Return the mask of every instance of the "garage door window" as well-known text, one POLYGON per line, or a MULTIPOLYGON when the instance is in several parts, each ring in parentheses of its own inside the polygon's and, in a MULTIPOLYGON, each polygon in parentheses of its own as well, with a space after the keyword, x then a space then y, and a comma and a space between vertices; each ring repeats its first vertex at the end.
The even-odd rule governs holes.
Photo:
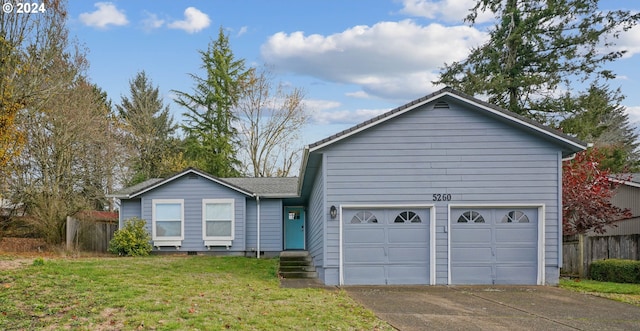
POLYGON ((509 211, 502 219, 502 223, 529 223, 529 219, 525 213, 521 211, 517 210, 512 210, 514 211, 509 211))
POLYGON ((479 212, 475 211, 466 211, 458 218, 457 223, 483 223, 485 222, 484 218, 479 212))
POLYGON ((422 221, 418 215, 415 212, 411 211, 404 211, 397 215, 397 216, 394 221, 394 223, 421 223, 422 221))
POLYGON ((355 224, 377 223, 378 223, 377 217, 370 211, 358 211, 351 220, 350 223, 355 224))

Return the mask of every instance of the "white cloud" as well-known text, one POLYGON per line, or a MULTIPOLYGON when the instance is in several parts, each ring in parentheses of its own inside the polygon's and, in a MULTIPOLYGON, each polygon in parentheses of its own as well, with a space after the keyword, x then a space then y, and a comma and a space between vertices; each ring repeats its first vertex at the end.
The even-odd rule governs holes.
POLYGON ((123 10, 118 10, 114 4, 110 2, 97 2, 94 6, 98 8, 96 11, 89 13, 81 13, 79 16, 80 21, 85 25, 102 29, 106 29, 109 25, 120 26, 127 25, 128 21, 123 10))
MULTIPOLYGON (((400 12, 404 14, 431 19, 436 19, 448 22, 453 22, 462 23, 470 12, 470 9, 474 7, 477 1, 475 0, 402 0, 403 6, 400 12)), ((479 12, 476 23, 483 23, 493 20, 493 15, 489 12, 479 12)))
POLYGON ((636 126, 636 127, 640 126, 640 106, 629 106, 631 107, 626 107, 626 112, 629 116, 629 122, 632 126, 636 126))
POLYGON ((248 27, 246 26, 242 26, 239 31, 238 30, 237 36, 241 36, 247 32, 248 31, 248 27))
POLYGON ((142 22, 144 30, 150 31, 149 30, 157 29, 163 26, 165 22, 165 20, 161 19, 159 19, 157 15, 152 13, 147 12, 145 11, 144 13, 146 17, 142 22))
POLYGON ((371 96, 367 93, 363 91, 359 90, 361 91, 349 92, 345 93, 345 95, 349 97, 365 99, 366 98, 370 98, 371 96))
POLYGON ((271 36, 261 48, 261 53, 265 61, 279 70, 317 77, 327 81, 354 84, 359 85, 364 93, 391 99, 405 100, 427 94, 434 89, 430 82, 437 78, 440 67, 445 63, 464 59, 471 48, 485 41, 489 35, 472 27, 464 26, 446 27, 440 24, 420 25, 411 20, 404 20, 399 22, 380 22, 372 26, 356 26, 339 33, 326 36, 315 34, 306 36, 302 31, 290 33, 280 32, 271 36))
POLYGON ((355 124, 363 122, 390 110, 388 109, 359 109, 354 111, 345 110, 333 111, 326 111, 313 113, 311 117, 314 123, 321 125, 334 124, 355 124))
POLYGON ((184 12, 184 20, 175 21, 169 24, 168 27, 174 29, 180 29, 185 31, 189 33, 195 33, 200 31, 210 26, 211 21, 208 15, 194 7, 188 7, 184 12))
POLYGON ((337 124, 356 124, 374 117, 390 110, 388 109, 359 109, 354 111, 346 110, 335 110, 343 105, 340 102, 331 100, 308 99, 310 100, 304 100, 306 109, 309 113, 313 122, 320 125, 337 124))
POLYGON ((304 102, 305 109, 310 112, 313 112, 324 111, 329 109, 333 109, 341 106, 341 103, 337 101, 329 100, 307 99, 305 99, 304 102))
POLYGON ((619 38, 616 42, 616 49, 621 50, 626 50, 624 57, 627 58, 640 53, 640 26, 636 25, 636 26, 629 30, 621 33, 619 38))

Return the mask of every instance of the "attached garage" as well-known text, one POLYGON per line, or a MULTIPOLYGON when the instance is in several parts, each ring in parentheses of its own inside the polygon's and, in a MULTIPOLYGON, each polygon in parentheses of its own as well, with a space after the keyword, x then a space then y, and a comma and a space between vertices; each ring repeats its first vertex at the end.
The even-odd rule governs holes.
POLYGON ((543 232, 543 222, 540 216, 544 214, 542 206, 511 206, 489 207, 458 206, 450 208, 450 266, 451 284, 528 284, 535 285, 540 283, 541 275, 542 251, 539 246, 542 241, 539 237, 543 232))
POLYGON ((421 284, 433 284, 433 278, 431 274, 433 258, 431 245, 433 241, 432 236, 433 232, 431 228, 432 220, 431 209, 424 207, 392 207, 388 208, 374 207, 352 207, 342 209, 342 232, 343 284, 350 285, 421 284))
POLYGON ((583 142, 523 117, 454 90, 447 88, 401 106, 309 145, 304 155, 299 188, 301 201, 286 201, 308 206, 306 244, 319 275, 325 284, 335 285, 412 284, 442 285, 461 284, 558 284, 562 261, 562 163, 587 147, 583 142), (411 222, 414 214, 420 217, 421 222, 411 222))

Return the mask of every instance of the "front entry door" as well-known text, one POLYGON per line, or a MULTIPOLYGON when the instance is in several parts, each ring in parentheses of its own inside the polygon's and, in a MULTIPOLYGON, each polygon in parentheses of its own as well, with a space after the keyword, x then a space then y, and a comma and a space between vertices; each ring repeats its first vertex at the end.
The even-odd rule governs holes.
POLYGON ((284 217, 285 216, 284 224, 285 240, 284 249, 287 250, 305 249, 305 218, 304 209, 301 207, 285 207, 284 217))

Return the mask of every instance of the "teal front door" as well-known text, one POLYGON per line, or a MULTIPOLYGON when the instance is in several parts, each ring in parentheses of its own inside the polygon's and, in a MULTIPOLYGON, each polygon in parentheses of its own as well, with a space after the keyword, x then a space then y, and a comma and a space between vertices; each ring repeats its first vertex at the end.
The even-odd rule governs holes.
POLYGON ((285 207, 284 220, 284 236, 285 238, 284 249, 287 250, 305 249, 305 215, 303 207, 285 207))

